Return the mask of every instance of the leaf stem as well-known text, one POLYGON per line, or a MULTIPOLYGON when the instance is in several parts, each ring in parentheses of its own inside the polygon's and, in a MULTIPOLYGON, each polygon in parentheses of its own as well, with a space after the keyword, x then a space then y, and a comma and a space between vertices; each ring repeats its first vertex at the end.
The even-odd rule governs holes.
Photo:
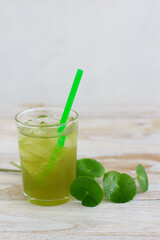
POLYGON ((11 161, 10 164, 11 164, 16 167, 20 169, 21 169, 21 166, 11 161))
POLYGON ((21 172, 21 166, 11 161, 10 163, 14 166, 20 169, 10 169, 0 168, 1 173, 2 171, 5 172, 21 172))
POLYGON ((21 170, 14 169, 10 169, 0 168, 0 171, 9 172, 21 172, 21 170))

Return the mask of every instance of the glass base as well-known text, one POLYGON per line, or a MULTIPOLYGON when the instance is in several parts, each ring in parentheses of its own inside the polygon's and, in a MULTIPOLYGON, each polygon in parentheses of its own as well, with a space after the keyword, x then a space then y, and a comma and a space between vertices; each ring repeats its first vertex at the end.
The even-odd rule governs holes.
POLYGON ((61 199, 47 200, 43 200, 32 198, 25 193, 24 194, 25 198, 30 202, 37 205, 46 206, 51 206, 63 204, 67 202, 71 199, 71 196, 68 196, 61 199))

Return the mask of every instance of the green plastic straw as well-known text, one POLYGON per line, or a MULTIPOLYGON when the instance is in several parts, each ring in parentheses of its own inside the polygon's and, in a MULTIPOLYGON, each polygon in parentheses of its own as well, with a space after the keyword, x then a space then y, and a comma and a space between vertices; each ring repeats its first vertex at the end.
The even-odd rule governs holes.
MULTIPOLYGON (((64 124, 66 123, 72 106, 78 89, 83 73, 83 70, 79 69, 78 69, 71 88, 66 104, 60 121, 60 124, 64 124)), ((44 170, 43 173, 43 177, 52 167, 54 162, 56 161, 57 157, 57 156, 60 152, 64 145, 66 136, 61 136, 63 137, 59 137, 57 143, 54 148, 51 154, 51 158, 48 164, 44 170)), ((58 132, 62 132, 66 126, 67 125, 63 125, 58 128, 58 132)))
POLYGON ((64 110, 60 121, 60 124, 62 124, 66 123, 74 100, 79 86, 83 73, 83 70, 79 69, 78 69, 74 80, 69 94, 64 110))

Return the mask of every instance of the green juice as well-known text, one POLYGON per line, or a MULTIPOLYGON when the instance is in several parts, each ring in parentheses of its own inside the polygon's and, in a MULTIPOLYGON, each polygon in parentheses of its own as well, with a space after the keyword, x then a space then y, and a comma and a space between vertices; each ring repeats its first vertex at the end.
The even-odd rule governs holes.
POLYGON ((70 199, 70 191, 69 191, 71 182, 75 179, 76 175, 77 146, 77 123, 74 122, 68 126, 66 126, 62 133, 59 133, 55 123, 59 122, 55 119, 49 118, 38 119, 36 116, 35 118, 26 122, 27 127, 21 126, 18 129, 18 134, 19 150, 21 163, 24 195, 30 202, 41 205, 55 205, 60 204, 66 202, 70 199), (52 163, 47 172, 45 170, 51 160, 51 155, 54 151, 54 147, 57 146, 57 143, 60 137, 65 138, 63 147, 56 153, 56 157, 54 162, 52 163), (54 123, 53 127, 47 127, 54 123), (40 122, 42 125, 41 127, 40 122))

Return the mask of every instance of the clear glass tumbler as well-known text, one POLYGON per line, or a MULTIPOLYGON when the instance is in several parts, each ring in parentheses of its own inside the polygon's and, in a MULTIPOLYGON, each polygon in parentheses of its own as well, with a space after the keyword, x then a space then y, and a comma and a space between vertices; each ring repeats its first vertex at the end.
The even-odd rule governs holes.
POLYGON ((78 121, 78 115, 76 111, 71 111, 67 123, 63 124, 59 124, 63 112, 63 108, 34 108, 18 113, 15 117, 18 135, 19 149, 21 164, 23 183, 24 196, 31 202, 40 205, 44 205, 48 206, 60 204, 66 202, 70 199, 70 185, 76 176, 77 145, 78 121))

